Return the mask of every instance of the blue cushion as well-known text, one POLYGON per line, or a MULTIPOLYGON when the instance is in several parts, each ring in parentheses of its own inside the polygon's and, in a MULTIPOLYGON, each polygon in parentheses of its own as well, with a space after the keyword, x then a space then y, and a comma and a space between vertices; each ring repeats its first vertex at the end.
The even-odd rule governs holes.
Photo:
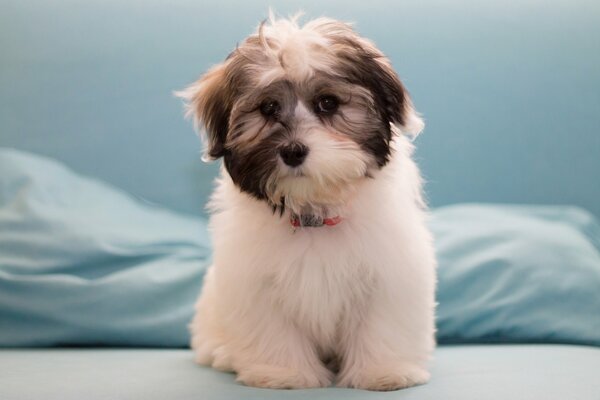
POLYGON ((98 345, 185 346, 188 340, 186 326, 191 314, 191 306, 199 291, 204 268, 210 255, 206 227, 201 220, 181 216, 141 202, 118 190, 92 179, 80 177, 55 161, 11 150, 0 150, 0 346, 98 345))
MULTIPOLYGON (((138 200, 108 185, 76 174, 55 161, 14 150, 0 150, 0 346, 93 345, 186 346, 188 342, 187 326, 210 255, 210 246, 204 220, 176 214, 138 200)), ((439 260, 438 321, 438 338, 441 343, 506 342, 562 342, 600 345, 600 228, 591 215, 576 207, 558 207, 462 205, 438 209, 433 212, 431 223, 436 239, 439 260)))
POLYGON ((435 236, 439 262, 438 319, 439 341, 445 343, 502 342, 530 342, 571 343, 600 345, 600 227, 592 215, 579 208, 563 206, 523 206, 477 205, 473 204, 446 207, 434 211, 431 223, 435 236))

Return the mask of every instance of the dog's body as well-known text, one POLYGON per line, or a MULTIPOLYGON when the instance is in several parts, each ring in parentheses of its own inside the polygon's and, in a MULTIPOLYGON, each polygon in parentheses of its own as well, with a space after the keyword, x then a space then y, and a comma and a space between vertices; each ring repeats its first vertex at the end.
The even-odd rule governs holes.
POLYGON ((191 326, 192 343, 198 362, 224 370, 237 371, 239 380, 251 386, 282 388, 328 387, 338 371, 337 386, 389 390, 426 382, 429 376, 425 366, 434 347, 435 261, 431 236, 425 225, 426 212, 421 196, 421 178, 411 157, 413 146, 403 133, 418 133, 422 125, 399 81, 384 57, 368 42, 355 35, 348 25, 329 20, 316 20, 300 28, 295 21, 272 20, 227 59, 184 93, 200 123, 207 127, 210 156, 225 158, 223 170, 210 205, 212 213, 210 225, 214 241, 214 265, 209 269, 191 326), (375 62, 352 75, 352 52, 358 52, 358 62, 375 62), (361 78, 364 73, 381 74, 377 79, 361 78), (344 67, 338 71, 333 63, 343 58, 344 67), (321 56, 310 52, 331 52, 321 56))

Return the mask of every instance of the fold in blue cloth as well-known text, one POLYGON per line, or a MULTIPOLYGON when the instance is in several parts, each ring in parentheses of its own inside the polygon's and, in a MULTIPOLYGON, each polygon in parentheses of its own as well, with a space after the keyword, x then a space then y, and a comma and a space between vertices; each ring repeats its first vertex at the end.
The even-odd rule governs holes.
MULTIPOLYGON (((193 313, 193 304, 199 292, 203 275, 210 262, 210 245, 205 221, 199 218, 180 215, 142 201, 106 184, 77 174, 55 161, 11 149, 0 149, 0 343, 2 347, 76 345, 183 347, 188 345, 187 325, 193 313)), ((600 345, 600 227, 590 214, 578 208, 562 206, 512 206, 473 204, 445 207, 433 211, 430 224, 435 236, 439 260, 438 313, 438 339, 440 343, 516 342, 552 342, 600 345)))
POLYGON ((186 346, 188 340, 187 325, 210 255, 209 241, 204 221, 176 214, 143 202, 101 182, 79 176, 55 161, 13 150, 0 150, 0 346, 96 345, 149 346, 186 346))
POLYGON ((435 237, 439 263, 438 310, 437 317, 438 339, 443 343, 568 343, 600 346, 600 226, 591 214, 577 207, 561 206, 526 206, 466 204, 441 208, 434 212, 431 224, 435 237))

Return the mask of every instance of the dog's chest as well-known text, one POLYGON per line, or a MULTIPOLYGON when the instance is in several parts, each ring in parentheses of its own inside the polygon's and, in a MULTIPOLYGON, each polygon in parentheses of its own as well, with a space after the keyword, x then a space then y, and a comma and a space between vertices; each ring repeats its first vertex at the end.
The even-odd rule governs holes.
POLYGON ((289 244, 287 250, 288 256, 286 262, 282 262, 273 270, 268 283, 269 290, 275 301, 276 306, 281 308, 285 315, 291 317, 294 323, 322 346, 332 346, 339 334, 339 330, 344 328, 349 316, 354 315, 368 306, 370 292, 373 288, 373 274, 369 264, 347 246, 335 246, 324 241, 313 240, 309 246, 289 244))

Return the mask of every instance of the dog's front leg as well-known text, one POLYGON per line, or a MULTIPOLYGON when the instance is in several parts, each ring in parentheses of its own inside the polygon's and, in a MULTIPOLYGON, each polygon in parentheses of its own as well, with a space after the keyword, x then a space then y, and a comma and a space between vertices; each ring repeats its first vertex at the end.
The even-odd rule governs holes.
POLYGON ((421 325, 414 321, 410 321, 409 313, 402 315, 392 315, 385 312, 391 308, 381 307, 374 309, 371 315, 360 317, 354 315, 354 321, 350 322, 345 339, 341 344, 341 367, 337 382, 337 387, 349 387, 380 391, 395 390, 425 383, 429 380, 430 374, 424 367, 434 346, 433 329, 428 323, 421 325))
POLYGON ((263 315, 260 322, 255 325, 247 338, 242 349, 238 351, 235 357, 235 369, 238 375, 237 380, 249 386, 272 388, 284 388, 288 389, 325 387, 331 384, 333 374, 320 362, 313 344, 294 325, 276 312, 272 312, 267 318, 263 315))

